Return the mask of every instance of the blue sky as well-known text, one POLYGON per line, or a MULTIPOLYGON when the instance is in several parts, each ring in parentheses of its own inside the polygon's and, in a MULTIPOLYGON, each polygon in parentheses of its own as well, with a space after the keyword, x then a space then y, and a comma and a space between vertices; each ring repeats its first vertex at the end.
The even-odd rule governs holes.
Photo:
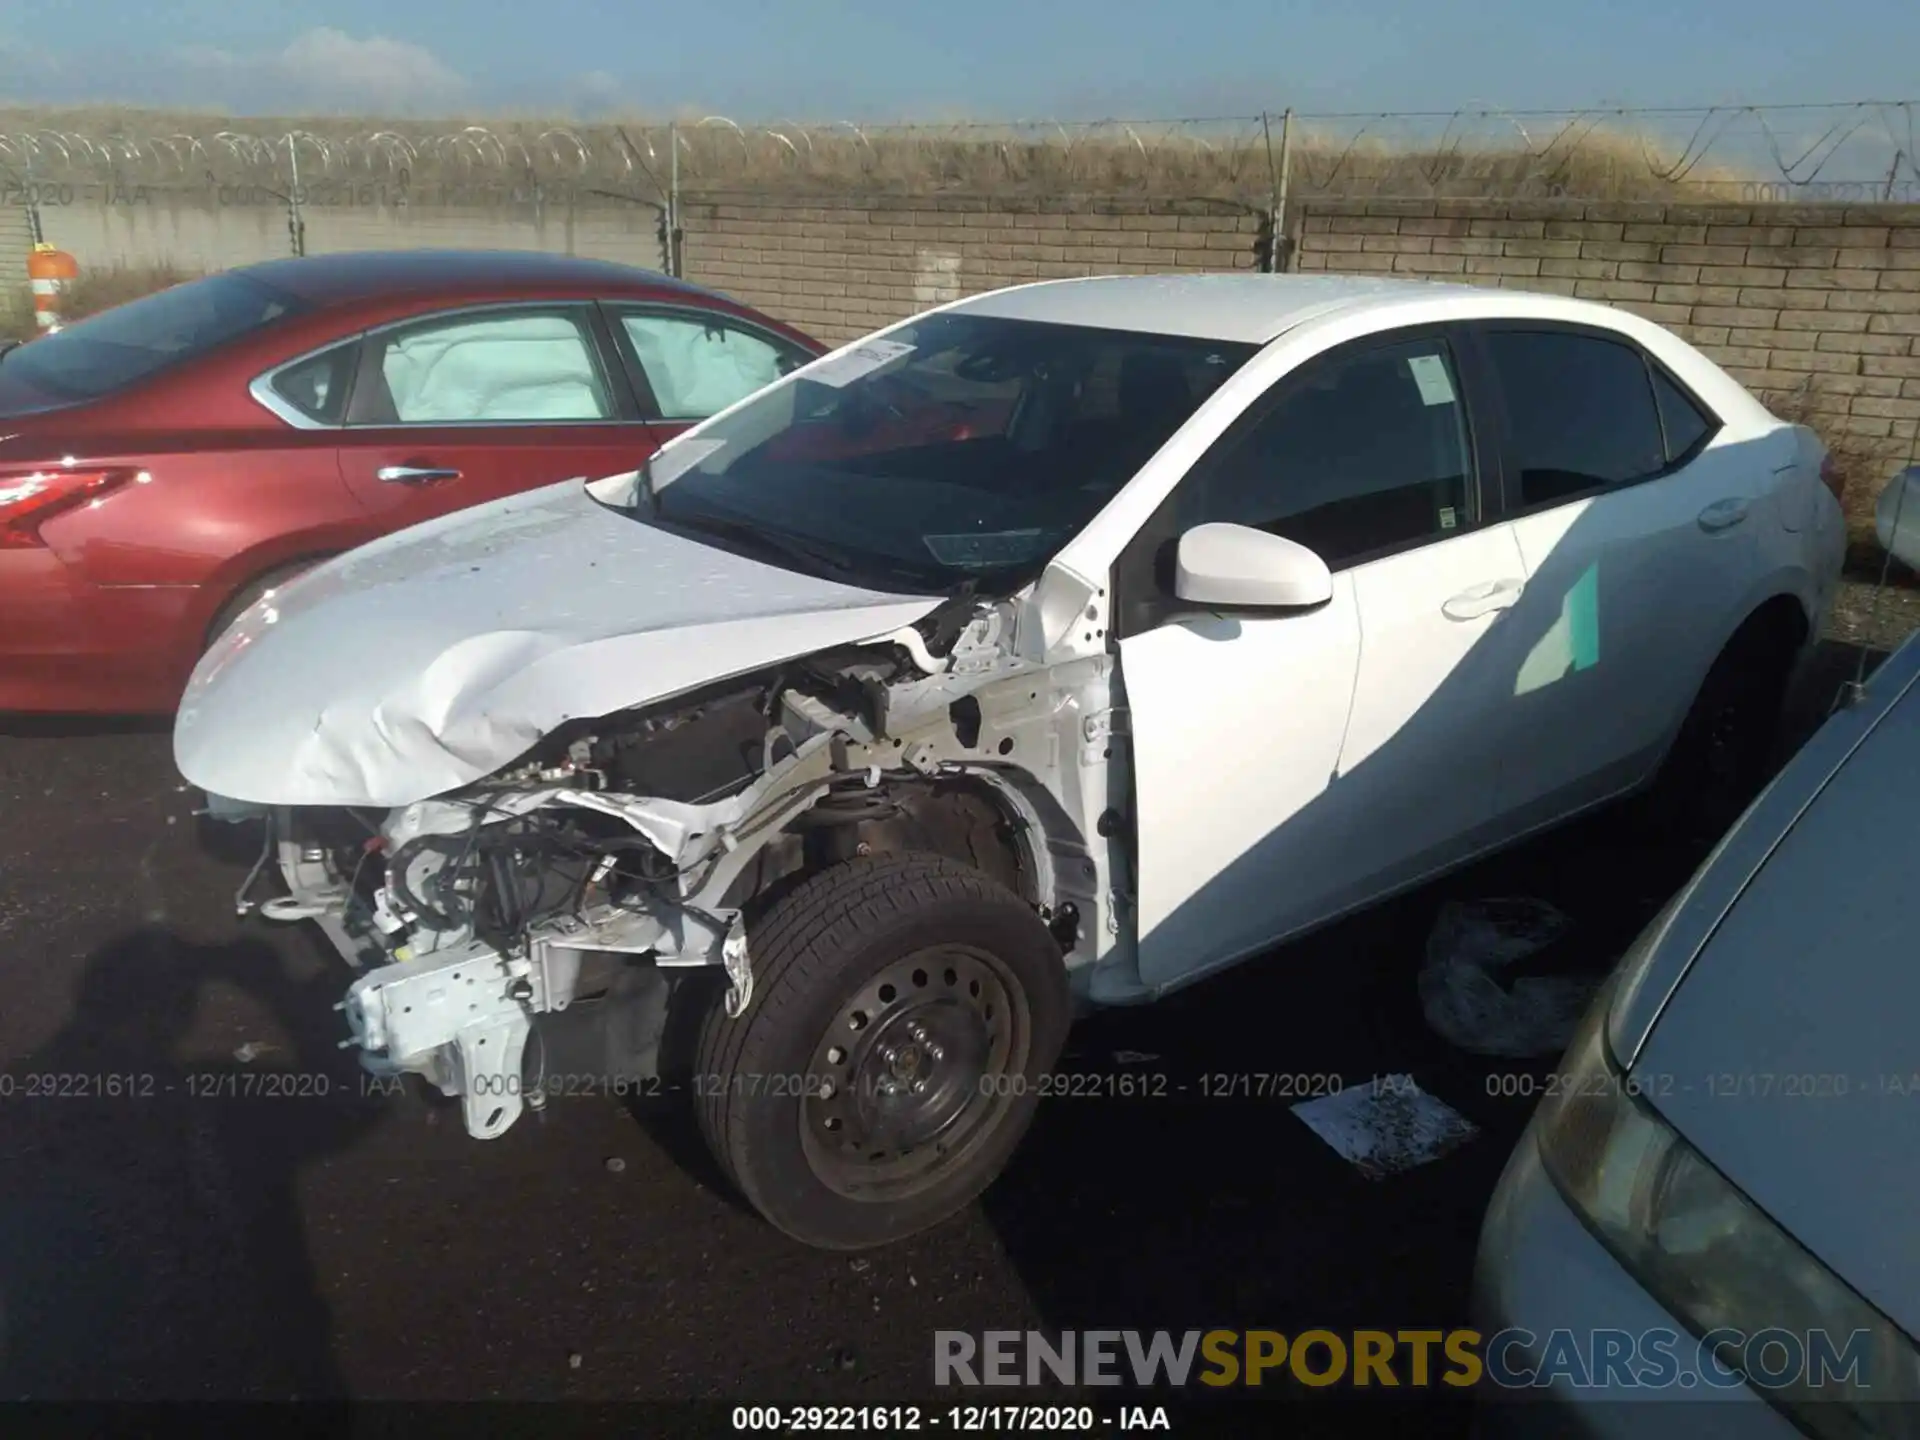
POLYGON ((1551 108, 1915 98, 1920 0, 1485 0, 1449 5, 1416 0, 846 0, 518 0, 0 0, 0 103, 79 102, 216 106, 239 114, 307 110, 429 114, 505 108, 657 116, 718 111, 742 119, 1148 118, 1252 113, 1291 105, 1304 112, 1448 108, 1469 103, 1551 108))

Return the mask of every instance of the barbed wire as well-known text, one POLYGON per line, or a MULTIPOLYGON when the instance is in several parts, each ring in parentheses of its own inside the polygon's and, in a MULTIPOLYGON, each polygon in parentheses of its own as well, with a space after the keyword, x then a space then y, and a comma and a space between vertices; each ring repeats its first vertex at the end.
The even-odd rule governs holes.
POLYGON ((1851 187, 1859 198, 1913 198, 1920 188, 1920 101, 1858 101, 1826 105, 1518 110, 1479 104, 1450 111, 1190 117, 1158 120, 1031 120, 873 125, 849 121, 748 124, 717 114, 664 124, 490 122, 454 125, 257 121, 247 129, 178 123, 100 128, 84 114, 0 112, 0 166, 17 182, 99 181, 160 186, 378 182, 404 188, 454 184, 570 186, 663 196, 674 179, 686 190, 763 187, 904 190, 1072 190, 1256 197, 1273 192, 1284 167, 1293 196, 1588 195, 1603 198, 1772 191, 1774 199, 1851 187))

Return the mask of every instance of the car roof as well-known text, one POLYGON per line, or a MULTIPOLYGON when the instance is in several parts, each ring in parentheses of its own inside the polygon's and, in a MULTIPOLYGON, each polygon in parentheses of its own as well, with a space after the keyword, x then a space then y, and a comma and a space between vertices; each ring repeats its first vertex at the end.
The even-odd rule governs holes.
POLYGON ((1195 274, 1090 277, 1040 282, 989 292, 946 307, 952 311, 1050 323, 1136 331, 1227 342, 1262 344, 1305 321, 1338 311, 1391 310, 1438 299, 1455 301, 1461 318, 1511 316, 1557 318, 1627 330, 1620 312, 1601 305, 1552 295, 1407 278, 1257 273, 1195 274))
POLYGON ((410 249, 394 251, 362 251, 277 259, 242 267, 235 271, 322 306, 375 299, 396 292, 426 295, 450 295, 504 289, 600 289, 626 292, 649 291, 715 298, 714 293, 658 272, 609 261, 535 251, 410 249))

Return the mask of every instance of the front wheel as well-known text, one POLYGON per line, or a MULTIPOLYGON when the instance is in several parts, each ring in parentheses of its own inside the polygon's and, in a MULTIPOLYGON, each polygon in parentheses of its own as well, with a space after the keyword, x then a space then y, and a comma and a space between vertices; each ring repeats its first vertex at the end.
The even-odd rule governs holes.
POLYGON ((1058 1058, 1070 1020, 1068 985, 1058 943, 1021 897, 979 871, 941 856, 909 855, 859 858, 821 871, 785 894, 748 928, 754 994, 742 1016, 730 1019, 717 999, 704 1021, 694 1069, 696 1104, 703 1133, 720 1164, 767 1221, 804 1243, 827 1249, 858 1249, 897 1240, 929 1227, 969 1203, 1001 1172, 1032 1118, 1042 1077, 1058 1058))

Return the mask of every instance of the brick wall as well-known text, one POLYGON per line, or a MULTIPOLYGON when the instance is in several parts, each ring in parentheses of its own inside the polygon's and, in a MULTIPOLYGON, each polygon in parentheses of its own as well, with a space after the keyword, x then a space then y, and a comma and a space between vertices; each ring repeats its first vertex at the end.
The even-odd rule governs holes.
POLYGON ((1551 292, 1609 302, 1667 325, 1699 347, 1750 388, 1770 398, 1796 396, 1822 429, 1874 439, 1913 441, 1920 430, 1920 206, 1750 207, 1626 203, 1453 201, 1426 202, 1309 202, 1289 219, 1288 264, 1302 271, 1384 273, 1551 292))
POLYGON ((682 199, 683 269, 688 279, 723 290, 828 342, 843 342, 932 305, 1023 281, 1105 274, 1258 269, 1268 244, 1264 215, 1227 201, 1132 198, 916 196, 781 196, 709 194, 682 199))
MULTIPOLYGON (((1829 435, 1847 431, 1864 441, 1913 442, 1920 427, 1920 205, 1737 206, 1565 201, 1311 201, 1289 207, 1282 256, 1287 269, 1387 273, 1546 290, 1619 304, 1677 329, 1764 396, 1793 396, 1829 435)), ((688 278, 722 289, 835 344, 945 300, 1028 280, 1098 274, 1256 269, 1267 261, 1271 238, 1261 210, 1232 200, 1144 197, 814 194, 698 193, 682 197, 683 263, 688 278)), ((309 207, 310 251, 439 244, 533 248, 590 254, 656 269, 662 262, 653 210, 579 192, 532 204, 309 207)), ((160 191, 138 205, 79 204, 44 211, 49 238, 76 252, 84 266, 165 261, 188 269, 233 264, 285 253, 285 214, 275 206, 217 207, 160 191)), ((25 243, 0 224, 0 260, 25 243)))

